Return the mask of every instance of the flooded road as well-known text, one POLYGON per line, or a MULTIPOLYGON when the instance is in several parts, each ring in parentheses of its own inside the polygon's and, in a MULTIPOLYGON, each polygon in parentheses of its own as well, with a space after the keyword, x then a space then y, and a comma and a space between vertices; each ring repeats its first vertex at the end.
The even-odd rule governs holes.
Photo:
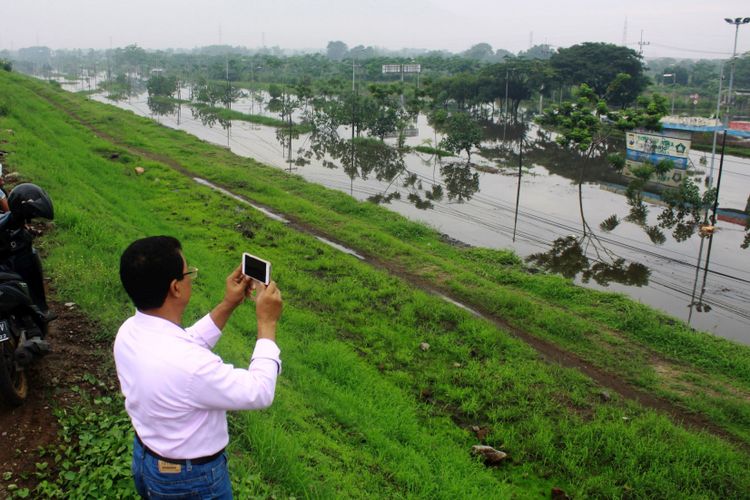
MULTIPOLYGON (((654 229, 649 233, 644 228, 657 228, 663 205, 653 198, 645 198, 646 212, 639 223, 627 221, 630 210, 621 181, 601 160, 587 164, 579 196, 579 167, 532 127, 528 130, 516 223, 516 197, 518 190, 517 142, 488 140, 483 143, 483 155, 471 155, 478 168, 453 167, 456 158, 441 160, 429 154, 409 153, 395 159, 372 154, 372 166, 348 165, 346 157, 312 156, 304 167, 291 164, 292 171, 310 181, 351 194, 358 199, 389 199, 387 207, 470 245, 494 248, 511 248, 520 255, 545 254, 544 262, 587 287, 623 293, 688 322, 696 328, 750 345, 750 250, 740 249, 745 233, 742 225, 719 221, 711 246, 710 261, 705 271, 708 240, 696 234, 674 237, 670 229, 654 229), (608 232, 599 225, 615 214, 621 222, 608 232), (393 178, 382 163, 392 162, 399 173, 393 178), (429 198, 438 188, 443 196, 429 198), (417 208, 427 201, 432 208, 417 208), (398 191, 400 198, 388 197, 398 191), (701 254, 700 270, 695 269, 701 254)), ((152 116, 145 94, 123 101, 113 102, 98 94, 91 98, 156 119, 165 126, 183 130, 210 142, 229 147, 235 153, 287 171, 291 165, 274 128, 233 120, 229 140, 225 128, 204 126, 183 104, 179 120, 175 114, 152 116)), ((744 210, 750 191, 750 159, 725 157, 719 206, 744 210)), ((417 123, 418 135, 405 139, 408 146, 419 146, 429 140, 434 145, 439 139, 421 114, 417 123)), ((309 134, 292 140, 293 159, 311 147, 309 134)), ((243 98, 232 106, 236 111, 258 113, 259 103, 243 98)), ((700 171, 702 152, 691 152, 691 159, 700 171)))

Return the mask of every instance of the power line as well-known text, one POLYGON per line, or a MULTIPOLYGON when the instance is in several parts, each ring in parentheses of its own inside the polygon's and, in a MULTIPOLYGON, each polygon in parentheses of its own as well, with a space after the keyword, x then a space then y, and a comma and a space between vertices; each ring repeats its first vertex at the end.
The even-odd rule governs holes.
MULTIPOLYGON (((486 228, 492 231, 510 236, 512 229, 509 225, 503 224, 497 217, 488 218, 462 211, 454 204, 435 203, 433 210, 437 213, 486 228)), ((695 269, 695 265, 665 254, 667 252, 683 257, 689 257, 683 253, 667 249, 657 252, 642 247, 630 238, 617 239, 609 236, 599 235, 598 240, 618 248, 638 253, 644 256, 668 261, 695 269)), ((552 227, 564 232, 580 234, 580 230, 576 223, 531 210, 519 211, 520 216, 543 231, 548 231, 552 227)), ((691 291, 684 283, 676 283, 661 275, 661 269, 657 266, 651 266, 652 273, 649 278, 649 283, 664 289, 663 293, 678 297, 690 297, 691 291)), ((750 319, 750 314, 741 306, 716 297, 703 301, 740 318, 750 319)), ((505 212, 512 212, 513 208, 501 201, 481 194, 475 194, 474 200, 487 207, 505 212)), ((518 236, 532 246, 545 250, 549 248, 550 242, 537 234, 522 230, 518 232, 518 236)), ((267 148, 269 152, 278 153, 279 149, 277 144, 267 140, 252 128, 248 132, 267 148)), ((729 273, 711 269, 707 271, 715 277, 746 283, 750 281, 729 273)), ((351 185, 335 177, 333 181, 324 183, 329 187, 347 191, 351 190, 351 185)), ((354 190, 359 194, 370 195, 381 194, 383 190, 368 186, 359 186, 354 190)), ((257 156, 258 151, 250 149, 233 137, 231 145, 243 150, 250 156, 257 156)), ((423 174, 411 172, 415 174, 419 180, 429 185, 438 185, 445 187, 444 183, 431 179, 423 174)), ((141 100, 130 106, 147 115, 141 100)), ((211 127, 207 132, 217 137, 224 135, 211 127)), ((750 298, 746 298, 740 291, 739 301, 745 303, 750 302, 750 298)), ((723 265, 729 271, 745 272, 746 271, 723 265)), ((604 262, 592 255, 588 256, 593 262, 604 262)), ((195 118, 187 118, 189 122, 200 123, 195 118)), ((400 199, 400 203, 409 203, 400 199)))
POLYGON ((730 56, 732 55, 726 52, 712 51, 708 51, 696 49, 677 47, 655 43, 651 43, 655 47, 664 48, 686 52, 698 53, 718 55, 730 56))

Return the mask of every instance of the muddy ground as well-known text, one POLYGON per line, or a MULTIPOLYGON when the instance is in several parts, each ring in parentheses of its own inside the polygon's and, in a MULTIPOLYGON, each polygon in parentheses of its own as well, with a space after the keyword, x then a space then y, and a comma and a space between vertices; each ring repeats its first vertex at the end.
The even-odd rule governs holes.
POLYGON ((36 464, 51 459, 40 455, 39 448, 58 443, 58 424, 54 412, 56 408, 71 407, 81 401, 79 389, 92 393, 117 390, 109 342, 95 340, 99 332, 96 326, 79 311, 77 306, 68 306, 54 302, 49 305, 59 317, 50 324, 49 338, 53 352, 35 363, 28 369, 29 393, 25 403, 16 409, 0 402, 0 497, 6 497, 8 484, 15 484, 20 488, 32 488, 36 483, 36 464), (104 389, 85 380, 100 380, 106 384, 104 389))

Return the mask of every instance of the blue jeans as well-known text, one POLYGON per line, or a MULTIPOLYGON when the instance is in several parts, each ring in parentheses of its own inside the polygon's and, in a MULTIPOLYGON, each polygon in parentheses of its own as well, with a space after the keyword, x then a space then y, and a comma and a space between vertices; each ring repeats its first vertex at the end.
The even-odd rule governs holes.
POLYGON ((180 467, 180 472, 165 473, 159 472, 158 459, 146 452, 136 438, 134 442, 132 468, 136 490, 142 498, 157 499, 232 499, 232 491, 227 466, 227 459, 226 452, 211 462, 199 465, 192 464, 189 460, 180 467))

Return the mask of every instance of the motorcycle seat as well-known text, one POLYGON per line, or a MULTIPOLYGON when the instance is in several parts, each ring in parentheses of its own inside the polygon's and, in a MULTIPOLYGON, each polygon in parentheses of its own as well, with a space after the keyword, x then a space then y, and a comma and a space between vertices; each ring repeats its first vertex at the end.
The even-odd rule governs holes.
POLYGON ((19 274, 11 272, 6 272, 0 271, 0 283, 3 283, 11 281, 23 281, 23 279, 19 274))

